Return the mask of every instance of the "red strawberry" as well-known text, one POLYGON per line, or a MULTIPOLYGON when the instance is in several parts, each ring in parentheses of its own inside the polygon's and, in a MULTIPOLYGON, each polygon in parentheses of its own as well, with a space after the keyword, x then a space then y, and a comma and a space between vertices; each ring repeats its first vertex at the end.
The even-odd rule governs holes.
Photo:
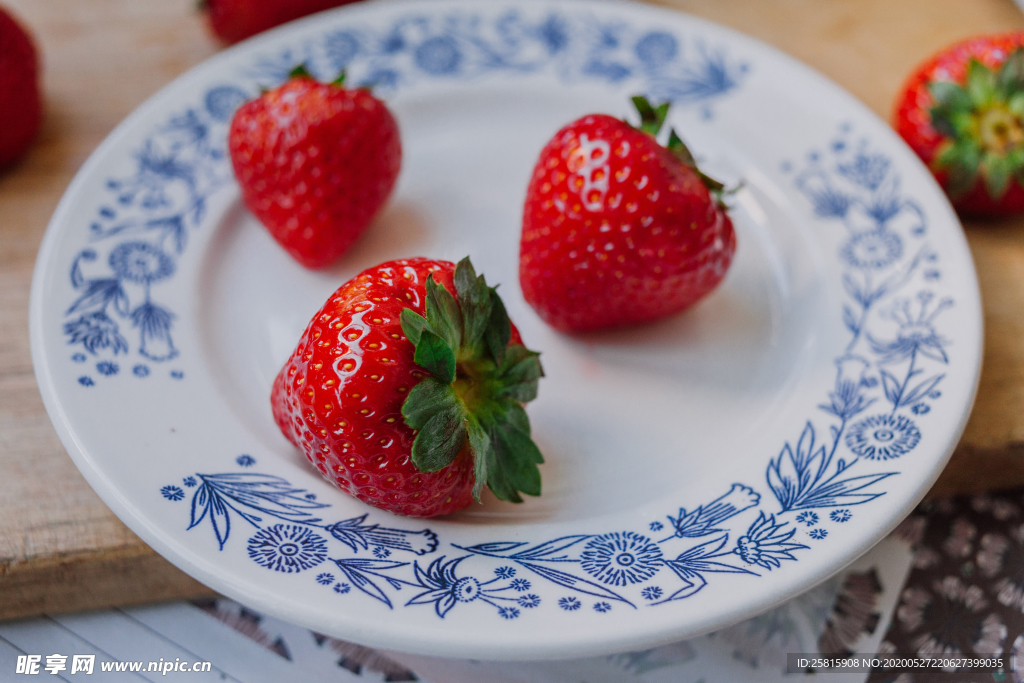
POLYGON ((893 124, 901 136, 931 169, 959 212, 965 215, 995 216, 1024 212, 1024 37, 1023 32, 981 37, 958 43, 938 53, 918 67, 907 80, 896 103, 893 124))
POLYGON ((401 166, 401 145, 397 123, 385 105, 365 89, 344 89, 343 76, 333 83, 319 83, 300 66, 287 83, 238 108, 229 130, 229 151, 245 204, 268 229, 273 237, 298 261, 308 268, 325 267, 346 251, 367 228, 392 191, 401 166))
POLYGON ((211 27, 216 35, 225 42, 232 43, 239 41, 283 23, 317 12, 353 2, 356 0, 204 0, 203 5, 207 12, 211 27))
POLYGON ((0 167, 8 165, 23 155, 38 133, 42 120, 42 110, 39 83, 37 54, 31 37, 9 13, 0 8, 0 167))
POLYGON ((633 100, 643 120, 639 129, 606 115, 588 115, 561 129, 541 152, 528 188, 524 211, 520 259, 520 281, 525 298, 544 320, 561 331, 577 332, 640 323, 671 315, 690 307, 716 287, 723 278, 736 248, 733 226, 721 202, 723 186, 699 171, 689 150, 672 130, 667 149, 654 139, 667 117, 668 102, 653 109, 646 99, 638 97, 633 100))
POLYGON ((340 287, 311 321, 294 352, 274 382, 271 400, 275 420, 285 435, 331 483, 367 503, 399 514, 427 517, 458 511, 477 499, 485 483, 499 499, 521 502, 519 492, 539 496, 542 456, 530 438, 530 425, 522 404, 535 398, 541 369, 537 353, 525 349, 496 292, 474 270, 467 257, 456 267, 448 262, 417 258, 384 263, 365 271, 340 287))

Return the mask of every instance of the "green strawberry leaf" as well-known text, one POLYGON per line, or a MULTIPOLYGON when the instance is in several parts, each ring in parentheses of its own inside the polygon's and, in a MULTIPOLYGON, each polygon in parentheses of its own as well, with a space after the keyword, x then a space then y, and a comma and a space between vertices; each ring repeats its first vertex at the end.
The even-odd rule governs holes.
POLYGON ((456 358, 451 346, 439 336, 428 330, 423 330, 415 351, 414 360, 417 364, 426 369, 441 381, 447 384, 454 382, 456 374, 456 358))
POLYGON ((641 123, 639 130, 656 137, 665 123, 670 106, 669 102, 664 102, 655 107, 650 104, 646 97, 642 96, 633 96, 632 101, 637 111, 640 115, 641 123))
POLYGON ((300 63, 289 72, 289 78, 308 78, 312 79, 314 78, 308 69, 305 63, 300 63))
POLYGON ((462 313, 463 335, 463 348, 462 353, 475 356, 481 352, 485 343, 485 332, 489 322, 492 305, 491 291, 482 275, 478 277, 467 256, 456 267, 454 280, 462 313))
POLYGON ((968 63, 967 72, 966 89, 972 104, 976 108, 983 108, 989 106, 996 97, 996 78, 992 70, 976 59, 972 58, 968 63))
POLYGON ((472 492, 473 497, 479 502, 484 485, 489 485, 490 472, 495 460, 490 437, 477 418, 471 414, 468 420, 468 435, 474 455, 474 486, 472 492))
POLYGON ((427 320, 411 309, 405 307, 400 314, 400 323, 404 334, 414 346, 418 345, 420 341, 421 335, 424 330, 430 330, 430 326, 427 320))
POLYGON ((455 354, 458 355, 463 335, 462 315, 459 305, 449 291, 444 287, 436 282, 431 273, 426 280, 426 319, 437 336, 441 337, 455 354))
POLYGON ((344 87, 347 75, 346 70, 342 68, 337 77, 330 83, 340 87, 344 87))
POLYGON ((1017 47, 1010 54, 1000 68, 996 77, 996 87, 1000 99, 1007 100, 1024 90, 1024 49, 1017 47))
POLYGON ((413 387, 402 407, 402 414, 405 422, 411 429, 418 430, 423 429, 427 422, 439 412, 449 410, 461 404, 461 400, 452 385, 441 381, 434 377, 428 377, 413 387))
POLYGON ((485 331, 485 339, 487 347, 496 363, 500 365, 503 361, 505 353, 511 339, 511 323, 502 301, 497 293, 496 288, 491 288, 491 308, 487 327, 485 331))
POLYGON ((528 402, 536 399, 538 379, 543 376, 543 370, 539 360, 539 354, 529 350, 523 346, 517 344, 509 347, 506 352, 505 359, 499 368, 500 376, 505 386, 495 395, 512 397, 522 402, 528 402))
POLYGON ((436 472, 449 465, 461 451, 467 439, 467 433, 464 411, 461 406, 457 408, 440 411, 427 421, 415 438, 412 449, 412 461, 421 472, 436 472))
POLYGON ((991 198, 998 200, 1004 196, 1008 188, 1012 173, 1012 169, 1006 156, 988 152, 983 156, 982 161, 983 176, 986 189, 991 198))
POLYGON ((544 461, 539 450, 530 439, 530 426, 523 404, 536 398, 538 382, 543 373, 538 354, 517 343, 511 344, 511 323, 496 289, 488 286, 484 277, 477 274, 468 258, 459 262, 454 274, 455 296, 429 276, 426 282, 425 317, 408 308, 399 316, 403 331, 415 348, 414 361, 432 374, 413 387, 401 409, 407 426, 418 431, 413 446, 413 463, 422 471, 435 471, 448 465, 466 445, 474 458, 474 495, 478 501, 485 484, 499 499, 521 503, 520 493, 539 495, 541 474, 536 466, 544 461))

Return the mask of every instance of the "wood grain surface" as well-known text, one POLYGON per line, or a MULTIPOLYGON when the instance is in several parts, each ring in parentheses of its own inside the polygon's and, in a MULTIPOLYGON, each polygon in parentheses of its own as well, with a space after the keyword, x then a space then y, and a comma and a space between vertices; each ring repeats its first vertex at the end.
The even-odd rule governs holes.
MULTIPOLYGON (((32 374, 27 327, 29 285, 35 256, 47 222, 64 189, 87 156, 122 118, 168 81, 220 49, 194 11, 195 0, 1 0, 30 26, 43 53, 46 119, 40 139, 23 163, 0 175, 0 618, 201 595, 209 591, 158 556, 114 517, 81 477, 59 442, 45 412, 32 374)), ((769 42, 825 73, 885 117, 905 74, 929 53, 966 36, 1024 28, 1024 15, 1008 0, 662 0, 656 3, 706 17, 769 42)), ((1024 220, 965 226, 981 279, 987 328, 983 375, 974 412, 958 450, 932 493, 965 492, 1024 484, 1024 270, 1024 220)))

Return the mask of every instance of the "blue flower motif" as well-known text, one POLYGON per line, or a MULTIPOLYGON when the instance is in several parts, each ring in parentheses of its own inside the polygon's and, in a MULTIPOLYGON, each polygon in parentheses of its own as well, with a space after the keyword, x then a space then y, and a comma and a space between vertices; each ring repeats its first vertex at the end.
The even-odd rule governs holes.
POLYGON ((602 602, 604 601, 593 604, 593 609, 600 613, 605 613, 610 611, 612 607, 608 602, 602 602))
POLYGON ((510 620, 520 617, 520 610, 514 607, 502 607, 498 609, 498 614, 504 619, 510 620))
POLYGON ((251 559, 266 568, 285 573, 295 573, 317 566, 326 559, 327 546, 323 538, 306 527, 295 525, 277 524, 259 531, 248 541, 248 553, 251 559))
POLYGON ((350 592, 351 588, 349 584, 344 582, 338 582, 333 587, 333 592, 340 594, 346 594, 350 592))
POLYGON ((838 509, 832 511, 829 516, 833 522, 842 523, 849 521, 852 517, 852 513, 847 509, 838 509))
POLYGON ((564 20, 557 15, 551 14, 540 27, 536 31, 537 36, 545 46, 550 56, 563 50, 569 44, 569 38, 567 29, 564 20))
POLYGON ((88 387, 94 386, 95 382, 91 377, 87 376, 80 376, 77 381, 80 385, 88 387))
POLYGON ((236 86, 218 86, 208 90, 203 101, 207 112, 215 119, 222 122, 230 121, 238 107, 250 98, 246 93, 236 86))
POLYGON ((649 523, 649 530, 656 532, 661 530, 665 527, 661 522, 656 521, 649 523))
POLYGON ((307 500, 311 501, 315 501, 317 497, 315 493, 308 493, 303 497, 307 500))
POLYGON ((930 410, 930 406, 924 403, 919 403, 912 406, 911 410, 914 414, 918 415, 927 414, 930 410))
POLYGON ((183 479, 183 484, 187 487, 191 488, 197 486, 197 481, 193 476, 188 476, 183 479))
POLYGON ((72 361, 78 363, 84 363, 87 359, 87 355, 80 353, 76 353, 71 356, 72 361))
POLYGON ((140 364, 136 364, 132 369, 133 374, 138 377, 142 378, 147 376, 151 373, 149 369, 146 365, 140 364))
POLYGON ((256 460, 252 456, 245 454, 236 457, 236 463, 243 467, 249 467, 255 464, 256 460))
POLYGON ((861 152, 856 155, 853 160, 838 166, 839 173, 855 183, 872 191, 876 190, 884 180, 889 170, 890 162, 884 155, 879 154, 869 155, 861 152))
POLYGON ((653 31, 642 36, 637 42, 634 49, 637 58, 649 68, 655 69, 673 60, 678 52, 678 42, 672 34, 660 31, 653 31))
POLYGON ((528 580, 519 578, 521 579, 515 579, 511 582, 510 586, 515 590, 519 592, 529 590, 531 584, 528 580))
POLYGON ((184 373, 181 371, 172 371, 168 374, 174 379, 180 380, 184 378, 184 373))
POLYGON ((116 375, 119 371, 119 366, 115 363, 108 361, 102 361, 96 364, 96 368, 99 373, 105 376, 109 376, 116 375))
POLYGON ((146 242, 133 241, 120 244, 112 250, 108 259, 110 266, 118 278, 141 284, 147 284, 161 280, 173 274, 174 270, 174 261, 159 248, 146 242))
POLYGON ((858 233, 852 236, 842 248, 840 252, 841 257, 852 267, 865 270, 880 269, 889 266, 901 257, 903 253, 903 243, 897 234, 889 230, 882 228, 881 229, 858 233))
POLYGON ((320 573, 316 578, 317 583, 324 585, 329 585, 334 582, 334 578, 333 574, 329 573, 320 573))
POLYGON ((508 579, 514 577, 517 571, 513 568, 508 566, 503 566, 494 570, 495 575, 499 578, 504 579, 508 579))
POLYGON ((661 588, 657 586, 650 586, 643 589, 641 592, 642 597, 650 602, 658 599, 664 594, 661 588))
POLYGON ((177 502, 185 498, 184 490, 177 486, 169 485, 161 488, 160 493, 168 500, 177 502))
POLYGON ((86 350, 93 354, 102 349, 111 349, 115 355, 119 353, 128 353, 129 348, 126 340, 119 333, 119 326, 102 310, 81 315, 78 319, 65 323, 62 330, 69 338, 68 344, 82 344, 86 350))
POLYGON ((892 309, 890 316, 900 325, 896 338, 891 341, 879 341, 869 335, 868 339, 874 351, 882 356, 879 362, 885 364, 898 363, 919 354, 943 363, 948 363, 948 357, 944 349, 948 342, 937 333, 932 323, 940 313, 954 304, 949 298, 941 300, 929 313, 930 303, 934 296, 929 292, 920 292, 917 297, 920 305, 918 315, 913 315, 909 301, 903 299, 892 309))
POLYGON ((761 497, 752 488, 739 484, 733 484, 728 492, 707 504, 701 505, 689 513, 684 507, 680 509, 677 517, 668 516, 675 531, 674 535, 683 538, 696 538, 725 531, 721 528, 716 528, 717 525, 743 511, 757 505, 761 497))
POLYGON ((576 597, 563 597, 558 600, 558 606, 565 611, 575 611, 581 608, 581 603, 576 597))
POLYGON ((816 525, 819 521, 819 516, 815 513, 811 511, 806 511, 796 515, 796 521, 805 524, 809 527, 816 525))
POLYGON ((352 59, 359 53, 360 45, 357 36, 351 31, 338 31, 327 36, 324 41, 324 52, 335 71, 339 71, 347 66, 352 59))
POLYGON ((846 444, 856 455, 871 460, 887 460, 897 458, 911 451, 920 441, 921 433, 913 422, 908 417, 885 414, 870 417, 854 425, 846 435, 846 444))
POLYGON ((827 537, 828 533, 825 529, 821 528, 817 528, 809 532, 809 536, 813 539, 817 540, 821 540, 827 537))
POLYGON ((539 606, 541 602, 540 597, 534 594, 527 594, 527 595, 519 597, 517 601, 519 605, 525 608, 533 608, 539 606))
POLYGON ((416 48, 414 55, 416 63, 421 69, 433 75, 448 75, 456 73, 460 68, 463 57, 454 38, 445 35, 428 38, 416 48))
POLYGON ((379 559, 387 558, 391 555, 391 551, 384 547, 379 546, 374 548, 373 555, 379 559))
POLYGON ((792 553, 796 549, 808 549, 805 545, 790 542, 796 529, 784 530, 786 523, 776 523, 774 515, 767 516, 761 511, 758 518, 749 528, 746 534, 739 538, 734 552, 745 562, 760 566, 770 571, 781 566, 781 559, 796 560, 792 553))
POLYGON ((662 553, 659 547, 644 536, 629 531, 610 533, 595 537, 588 541, 581 555, 581 566, 586 572, 604 583, 619 586, 644 582, 655 574, 662 566, 662 553))

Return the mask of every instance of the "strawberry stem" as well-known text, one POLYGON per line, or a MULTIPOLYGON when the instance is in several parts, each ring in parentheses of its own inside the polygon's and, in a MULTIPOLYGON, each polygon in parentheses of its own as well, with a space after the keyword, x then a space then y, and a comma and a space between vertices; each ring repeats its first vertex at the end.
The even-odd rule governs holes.
MULTIPOLYGON (((669 136, 666 148, 670 151, 685 165, 694 171, 714 198, 717 204, 724 207, 723 201, 725 196, 733 194, 741 189, 741 185, 727 190, 723 183, 707 175, 700 170, 692 153, 676 132, 674 128, 670 128, 669 136)), ((643 96, 633 96, 632 101, 641 118, 641 124, 637 129, 654 137, 658 135, 665 123, 670 106, 670 102, 666 101, 655 107, 643 96)))
POLYGON ((425 317, 408 308, 402 311, 401 324, 406 336, 415 346, 415 362, 432 374, 412 388, 401 410, 407 425, 418 432, 413 444, 412 461, 420 471, 436 471, 449 465, 467 446, 474 459, 475 485, 472 493, 478 501, 485 483, 500 500, 522 502, 520 494, 539 495, 541 486, 538 464, 544 463, 542 455, 530 437, 530 424, 522 405, 536 398, 538 380, 543 374, 537 353, 511 341, 511 324, 496 289, 488 286, 483 275, 477 276, 468 256, 457 265, 454 277, 457 298, 430 276, 427 280, 425 317))
POLYGON ((1024 50, 1018 47, 1007 58, 996 72, 973 57, 967 65, 967 75, 963 84, 947 81, 934 81, 928 87, 934 102, 929 111, 933 127, 947 139, 940 146, 933 162, 935 168, 947 172, 946 188, 951 197, 958 198, 969 192, 981 181, 990 197, 998 202, 1005 194, 1012 179, 1024 180, 1024 50))

